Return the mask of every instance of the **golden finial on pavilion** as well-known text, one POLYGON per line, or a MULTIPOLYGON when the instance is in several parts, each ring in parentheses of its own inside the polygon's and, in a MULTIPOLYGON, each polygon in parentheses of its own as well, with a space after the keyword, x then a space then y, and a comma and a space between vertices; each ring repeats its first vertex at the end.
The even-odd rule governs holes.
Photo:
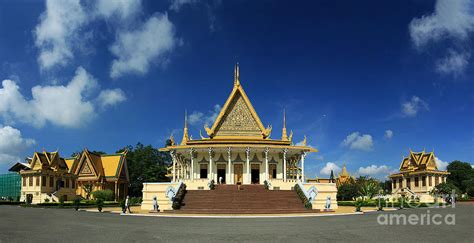
POLYGON ((303 144, 305 146, 307 146, 307 139, 306 135, 304 135, 303 144))
POLYGON ((282 136, 282 140, 287 141, 288 141, 287 131, 286 126, 286 113, 284 108, 283 115, 283 121, 282 136))
POLYGON ((187 110, 185 110, 185 119, 184 123, 183 136, 181 143, 181 145, 185 145, 186 143, 189 139, 188 135, 187 118, 187 110))
POLYGON ((240 76, 239 71, 239 66, 238 62, 237 62, 234 68, 234 85, 236 86, 240 85, 239 76, 240 76))

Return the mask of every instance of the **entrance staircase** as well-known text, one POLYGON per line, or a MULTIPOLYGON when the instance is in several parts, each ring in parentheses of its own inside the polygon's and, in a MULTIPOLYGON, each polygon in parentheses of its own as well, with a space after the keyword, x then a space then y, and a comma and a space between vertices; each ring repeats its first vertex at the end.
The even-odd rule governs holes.
POLYGON ((201 214, 269 214, 294 213, 312 213, 320 211, 318 210, 306 209, 295 191, 273 190, 266 190, 263 185, 242 185, 239 191, 237 185, 217 185, 216 190, 190 190, 186 192, 181 209, 171 211, 172 213, 201 214))

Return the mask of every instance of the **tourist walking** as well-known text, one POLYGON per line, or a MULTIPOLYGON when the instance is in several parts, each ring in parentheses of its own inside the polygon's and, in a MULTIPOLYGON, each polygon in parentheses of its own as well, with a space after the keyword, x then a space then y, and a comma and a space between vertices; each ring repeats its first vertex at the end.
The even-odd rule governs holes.
POLYGON ((157 201, 157 197, 155 196, 154 195, 152 203, 153 205, 153 210, 156 212, 158 212, 159 208, 157 201))
POLYGON ((125 204, 125 208, 124 213, 126 213, 127 208, 128 210, 129 211, 127 212, 132 213, 130 209, 130 199, 128 195, 126 198, 125 204))

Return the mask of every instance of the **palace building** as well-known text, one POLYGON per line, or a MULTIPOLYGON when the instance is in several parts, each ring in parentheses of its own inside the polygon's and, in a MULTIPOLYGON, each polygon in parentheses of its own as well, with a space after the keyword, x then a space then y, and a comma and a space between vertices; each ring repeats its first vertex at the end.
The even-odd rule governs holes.
POLYGON ((69 172, 68 167, 64 159, 60 156, 58 151, 52 152, 42 151, 44 152, 35 152, 32 158, 28 160, 28 164, 20 163, 15 164, 9 171, 18 171, 22 179, 20 201, 24 201, 32 204, 42 203, 47 201, 51 202, 55 201, 58 202, 60 198, 67 200, 75 199, 76 183, 77 176, 69 172))
POLYGON ((126 157, 126 152, 115 154, 100 154, 91 152, 85 148, 80 154, 73 158, 67 159, 65 160, 68 166, 70 174, 71 173, 77 176, 77 187, 76 194, 82 196, 83 198, 87 198, 87 193, 85 187, 87 186, 91 187, 92 191, 101 190, 110 190, 114 192, 115 200, 117 201, 125 198, 128 193, 129 178, 126 157))
POLYGON ((408 157, 404 157, 400 165, 400 172, 389 176, 392 182, 392 196, 396 198, 403 196, 407 198, 417 198, 423 202, 432 202, 436 199, 430 193, 435 186, 446 181, 449 172, 439 170, 436 164, 434 152, 414 152, 410 150, 408 157))
MULTIPOLYGON (((188 130, 186 114, 181 142, 170 136, 171 144, 159 150, 171 153, 172 165, 169 169, 171 184, 161 183, 144 183, 142 209, 149 209, 151 205, 151 198, 157 196, 159 203, 169 205, 168 199, 159 197, 163 189, 183 182, 188 190, 209 190, 209 183, 232 185, 259 185, 268 184, 270 190, 292 190, 298 182, 305 182, 305 159, 308 154, 318 150, 307 145, 306 136, 302 142, 297 144, 293 144, 293 132, 287 133, 285 113, 283 113, 283 125, 280 138, 271 138, 272 126, 264 126, 242 86, 240 81, 238 64, 234 69, 234 77, 232 90, 216 119, 211 127, 204 126, 205 134, 200 133, 200 139, 192 139, 188 130)), ((318 184, 321 198, 317 205, 322 208, 326 199, 322 199, 323 195, 332 195, 332 200, 336 200, 336 192, 335 183, 327 183, 327 185, 318 184)))
POLYGON ((17 163, 10 168, 11 171, 20 173, 21 179, 21 193, 20 200, 34 204, 48 202, 58 202, 61 198, 66 201, 72 200, 78 196, 86 198, 87 194, 84 188, 85 185, 90 185, 92 192, 98 190, 104 190, 109 189, 114 192, 115 200, 124 199, 128 192, 128 172, 126 160, 126 152, 112 155, 97 154, 84 149, 82 153, 73 158, 65 159, 60 156, 58 151, 52 152, 35 152, 32 158, 28 159, 26 163, 17 163))

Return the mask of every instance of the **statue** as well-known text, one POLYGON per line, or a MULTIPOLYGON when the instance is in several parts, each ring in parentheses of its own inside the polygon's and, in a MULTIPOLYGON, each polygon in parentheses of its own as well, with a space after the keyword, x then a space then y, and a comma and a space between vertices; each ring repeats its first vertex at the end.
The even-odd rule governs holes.
POLYGON ((327 196, 325 208, 327 210, 329 210, 331 206, 331 197, 329 196, 327 196))

